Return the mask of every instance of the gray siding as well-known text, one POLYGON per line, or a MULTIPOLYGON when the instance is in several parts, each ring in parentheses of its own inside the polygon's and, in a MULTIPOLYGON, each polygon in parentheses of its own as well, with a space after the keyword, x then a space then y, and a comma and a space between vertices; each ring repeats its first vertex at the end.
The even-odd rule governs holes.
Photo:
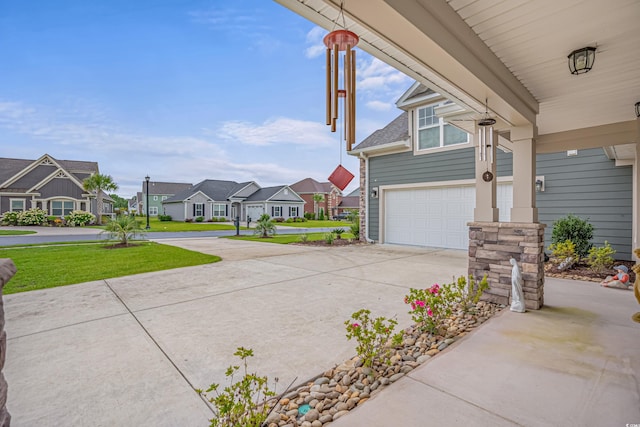
POLYGON ((54 178, 42 187, 37 190, 42 194, 40 198, 45 199, 56 197, 70 197, 76 199, 83 199, 82 195, 84 192, 80 187, 69 179, 65 178, 54 178))
MULTIPOLYGON (((474 147, 437 153, 414 156, 412 151, 370 158, 369 163, 370 188, 378 186, 417 183, 422 183, 471 179, 475 178, 475 154, 474 147)), ((374 240, 379 240, 379 199, 372 199, 369 194, 369 237, 374 240)), ((497 176, 512 176, 512 166, 511 155, 498 150, 497 155, 497 176)))
POLYGON ((602 148, 597 149, 580 150, 577 156, 568 157, 565 152, 549 154, 541 154, 537 156, 537 175, 545 176, 545 191, 537 193, 537 201, 540 222, 547 224, 545 232, 545 245, 550 245, 552 226, 554 221, 570 213, 587 220, 594 226, 594 244, 601 247, 606 239, 617 251, 615 258, 623 260, 631 260, 632 200, 632 166, 616 167, 615 161, 607 159, 602 148))
POLYGON ((276 202, 283 201, 298 202, 302 202, 297 194, 290 189, 286 189, 282 189, 274 195, 271 199, 276 202), (287 190, 287 194, 285 194, 285 190, 287 190))
POLYGON ((184 212, 184 203, 172 203, 170 204, 163 204, 164 213, 171 216, 172 220, 179 221, 185 221, 184 212))
POLYGON ((30 189, 31 188, 53 173, 59 169, 55 166, 51 165, 41 165, 36 167, 36 168, 19 179, 8 188, 30 189))
POLYGON ((241 191, 236 194, 232 195, 235 197, 244 198, 248 197, 252 194, 260 189, 260 188, 257 184, 253 183, 251 183, 245 188, 241 191))
MULTIPOLYGON (((601 148, 580 151, 578 156, 567 157, 566 152, 537 155, 537 175, 545 177, 545 191, 537 193, 537 205, 539 209, 539 221, 547 225, 545 232, 545 246, 550 245, 552 226, 554 221, 571 213, 588 220, 594 227, 594 244, 601 247, 606 239, 617 251, 616 258, 622 260, 631 260, 632 198, 632 167, 616 167, 614 161, 608 159, 601 148)), ((474 179, 474 149, 470 148, 426 155, 415 156, 410 152, 370 158, 369 163, 370 187, 385 185, 474 179)), ((369 199, 369 238, 379 241, 379 199, 369 199)), ((497 162, 498 176, 509 176, 513 175, 511 154, 498 151, 497 162)))

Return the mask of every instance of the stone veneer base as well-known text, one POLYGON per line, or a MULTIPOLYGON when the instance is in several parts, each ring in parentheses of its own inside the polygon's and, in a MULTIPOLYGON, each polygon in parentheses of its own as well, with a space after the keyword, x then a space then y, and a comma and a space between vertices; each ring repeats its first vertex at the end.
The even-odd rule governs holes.
POLYGON ((510 305, 512 267, 510 263, 510 258, 515 258, 521 269, 524 282, 525 307, 533 311, 542 308, 544 301, 544 224, 534 223, 488 222, 470 222, 469 227, 469 257, 468 272, 478 279, 487 276, 490 287, 483 296, 483 300, 506 305, 510 305))

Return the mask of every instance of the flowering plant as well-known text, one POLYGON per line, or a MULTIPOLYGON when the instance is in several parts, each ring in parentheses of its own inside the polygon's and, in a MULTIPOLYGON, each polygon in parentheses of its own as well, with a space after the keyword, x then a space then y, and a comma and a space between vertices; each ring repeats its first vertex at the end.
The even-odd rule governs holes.
POLYGON ((402 333, 392 334, 397 323, 396 319, 387 319, 384 317, 370 318, 371 311, 366 309, 362 309, 352 314, 351 319, 344 322, 347 332, 347 339, 355 338, 358 343, 356 350, 358 354, 364 361, 364 366, 372 367, 375 361, 378 361, 389 364, 392 353, 391 346, 396 346, 402 343, 402 333))
POLYGON ((412 307, 409 313, 414 321, 430 332, 435 333, 443 323, 452 313, 452 309, 455 304, 457 298, 457 294, 450 285, 443 285, 435 284, 430 287, 425 289, 410 289, 409 294, 405 296, 404 302, 412 307))
POLYGON ((478 302, 484 291, 488 289, 489 287, 486 274, 478 283, 475 279, 473 275, 470 275, 468 279, 463 276, 459 277, 452 285, 454 287, 457 294, 458 301, 463 311, 468 312, 472 310, 478 302))
POLYGON ((18 213, 17 225, 43 225, 47 223, 47 214, 44 210, 37 208, 32 208, 18 213))
POLYGON ((67 224, 71 226, 83 226, 87 224, 95 222, 96 218, 92 213, 84 211, 79 210, 75 210, 65 217, 67 224))

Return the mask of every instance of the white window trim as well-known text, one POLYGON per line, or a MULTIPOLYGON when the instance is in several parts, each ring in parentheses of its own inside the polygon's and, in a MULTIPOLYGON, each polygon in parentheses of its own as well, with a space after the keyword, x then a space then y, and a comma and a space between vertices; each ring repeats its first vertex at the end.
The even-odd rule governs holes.
POLYGON ((149 206, 149 216, 158 216, 158 207, 156 206, 149 206))
POLYGON ((205 215, 205 203, 194 203, 194 217, 198 217, 202 216, 203 218, 205 215), (202 206, 202 211, 199 215, 198 212, 198 206, 202 206))
POLYGON ((213 203, 212 206, 212 216, 215 217, 226 217, 226 204, 222 203, 213 203), (221 206, 222 208, 223 213, 220 215, 218 215, 219 211, 216 208, 221 206))
POLYGON ((280 206, 273 206, 274 210, 273 211, 274 214, 273 217, 283 217, 282 207, 280 206), (279 213, 276 212, 280 211, 279 212, 279 213))
POLYGON ((154 201, 158 201, 158 196, 156 195, 154 195, 153 198, 154 201))
MULTIPOLYGON (((11 212, 13 212, 13 201, 21 201, 23 206, 22 211, 27 211, 26 210, 26 199, 24 198, 10 198, 10 202, 9 207, 11 212)), ((21 211, 17 211, 20 212, 22 212, 21 211)))
MULTIPOLYGON (((440 133, 440 147, 419 149, 419 124, 418 111, 423 108, 430 107, 436 107, 440 105, 444 105, 446 101, 433 104, 423 105, 414 109, 412 116, 413 120, 410 120, 411 136, 413 140, 413 147, 414 155, 421 155, 468 148, 472 143, 472 139, 468 133, 467 136, 467 142, 447 146, 443 146, 444 140, 444 125, 447 124, 453 127, 450 123, 446 123, 441 117, 438 117, 440 133)), ((423 128, 426 129, 436 127, 435 125, 423 128)))
POLYGON ((53 204, 55 202, 62 202, 62 212, 60 216, 65 216, 65 209, 64 204, 67 203, 73 203, 73 207, 71 211, 76 210, 76 203, 74 200, 64 199, 51 199, 49 202, 50 210, 49 214, 53 216, 54 215, 53 210, 54 209, 53 204))

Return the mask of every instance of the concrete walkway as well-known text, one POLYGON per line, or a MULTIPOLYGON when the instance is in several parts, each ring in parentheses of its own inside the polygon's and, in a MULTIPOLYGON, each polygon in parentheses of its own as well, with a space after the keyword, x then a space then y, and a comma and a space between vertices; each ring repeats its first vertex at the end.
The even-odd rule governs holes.
MULTIPOLYGON (((250 368, 261 374, 280 378, 279 392, 292 381, 301 382, 354 355, 354 343, 346 341, 343 323, 357 309, 367 307, 376 315, 397 316, 401 327, 411 323, 402 299, 409 288, 451 281, 453 275, 466 274, 466 252, 373 245, 329 248, 293 246, 203 238, 162 242, 223 256, 219 263, 5 296, 8 345, 5 375, 9 384, 8 406, 14 426, 204 426, 212 416, 211 408, 193 391, 217 381, 225 385, 224 370, 235 361, 232 354, 239 345, 255 349, 250 368)), ((547 279, 544 310, 523 314, 504 312, 333 425, 340 426, 370 426, 477 425, 617 425, 640 422, 638 375, 640 371, 640 327, 628 318, 640 309, 630 292, 600 288, 597 284, 547 279)))

